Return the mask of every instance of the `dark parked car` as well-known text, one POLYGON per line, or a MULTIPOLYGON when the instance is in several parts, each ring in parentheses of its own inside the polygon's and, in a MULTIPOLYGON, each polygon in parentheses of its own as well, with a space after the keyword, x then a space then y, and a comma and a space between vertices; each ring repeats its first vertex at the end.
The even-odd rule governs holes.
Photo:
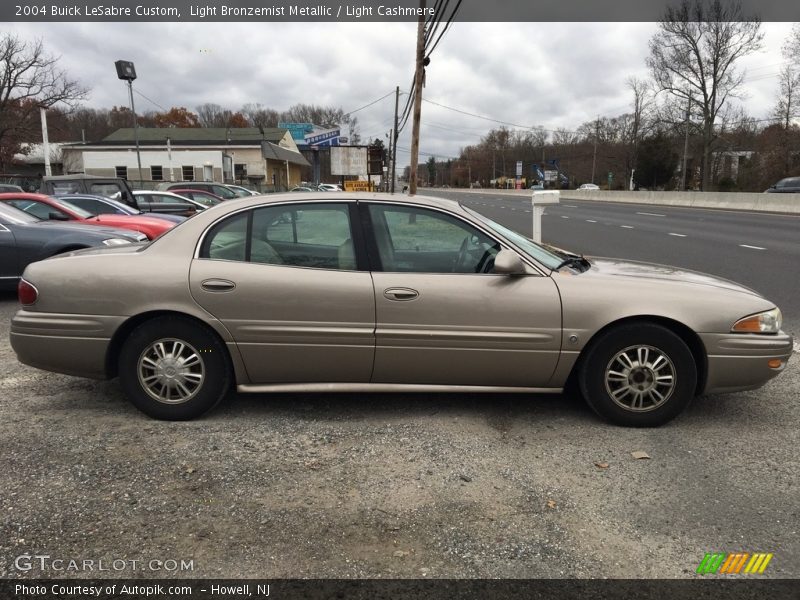
POLYGON ((163 207, 170 207, 170 212, 189 217, 204 209, 203 207, 194 202, 189 201, 185 198, 170 192, 145 190, 137 190, 132 193, 136 202, 144 211, 161 212, 163 207))
POLYGON ((789 177, 781 180, 766 190, 766 193, 800 193, 800 177, 789 177))
POLYGON ((55 221, 45 221, 7 204, 0 203, 0 289, 14 289, 22 273, 28 264, 64 252, 96 246, 115 246, 147 241, 147 237, 141 233, 123 229, 77 224, 66 224, 55 221))
POLYGON ((224 199, 210 192, 192 189, 175 189, 170 192, 191 200, 200 204, 207 208, 221 203, 224 199))
POLYGON ((23 188, 17 185, 9 184, 4 184, 0 183, 0 193, 23 192, 23 188))
POLYGON ((44 177, 41 183, 40 192, 52 196, 79 194, 99 195, 115 199, 133 208, 146 212, 154 212, 190 216, 194 212, 187 213, 187 208, 185 204, 160 203, 156 204, 139 203, 126 179, 110 177, 101 177, 82 174, 44 177))
POLYGON ((211 193, 219 197, 224 200, 234 199, 240 197, 235 191, 223 184, 212 182, 173 182, 169 183, 163 183, 158 186, 158 190, 170 191, 174 192, 177 190, 185 190, 189 189, 203 191, 211 193))
MULTIPOLYGON (((123 215, 145 215, 175 223, 179 223, 185 221, 187 217, 174 214, 151 212, 146 213, 116 200, 102 196, 92 195, 68 195, 55 196, 73 204, 94 215, 112 214, 123 215)), ((138 192, 134 192, 135 197, 138 192)))

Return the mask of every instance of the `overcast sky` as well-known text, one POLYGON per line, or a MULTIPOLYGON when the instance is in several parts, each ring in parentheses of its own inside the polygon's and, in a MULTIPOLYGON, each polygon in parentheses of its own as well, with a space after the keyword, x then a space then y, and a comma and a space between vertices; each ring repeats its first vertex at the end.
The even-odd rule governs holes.
MULTIPOLYGON (((0 30, 16 32, 25 38, 41 37, 49 51, 61 56, 62 67, 91 88, 90 107, 128 106, 127 86, 116 77, 113 61, 122 59, 134 61, 138 76, 133 88, 157 104, 136 95, 137 112, 183 105, 191 110, 205 102, 217 103, 235 110, 252 101, 281 111, 296 103, 332 104, 350 112, 394 90, 396 85, 407 91, 412 80, 416 32, 415 23, 336 23, 242 24, 185 22, 161 24, 139 23, 25 23, 0 25, 0 30)), ((646 77, 645 59, 655 23, 454 23, 432 56, 423 97, 440 104, 514 124, 573 128, 598 116, 615 116, 629 110, 631 95, 624 82, 631 75, 646 77)), ((421 151, 439 157, 457 156, 460 148, 479 141, 482 134, 499 125, 424 102, 422 112, 421 151)), ((780 48, 791 28, 791 23, 764 23, 764 50, 741 62, 748 74, 746 110, 756 118, 767 117, 775 99, 781 62, 780 48)), ((383 136, 392 126, 394 95, 358 113, 361 137, 383 136)), ((399 141, 398 164, 408 160, 410 120, 399 141)))

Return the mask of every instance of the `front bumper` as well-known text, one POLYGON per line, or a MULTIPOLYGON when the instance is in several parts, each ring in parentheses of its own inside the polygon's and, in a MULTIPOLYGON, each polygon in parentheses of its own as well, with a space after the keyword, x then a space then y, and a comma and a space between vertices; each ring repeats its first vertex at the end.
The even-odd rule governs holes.
POLYGON ((707 359, 707 375, 703 394, 734 392, 759 388, 771 379, 783 372, 793 352, 793 339, 791 335, 781 332, 774 335, 744 334, 699 334, 706 349, 707 359), (780 365, 775 367, 768 365, 771 360, 780 360, 780 365))
POLYGON ((72 314, 40 313, 20 309, 12 319, 10 333, 10 343, 20 362, 43 370, 89 378, 102 379, 107 378, 106 365, 106 356, 111 338, 125 317, 72 314))

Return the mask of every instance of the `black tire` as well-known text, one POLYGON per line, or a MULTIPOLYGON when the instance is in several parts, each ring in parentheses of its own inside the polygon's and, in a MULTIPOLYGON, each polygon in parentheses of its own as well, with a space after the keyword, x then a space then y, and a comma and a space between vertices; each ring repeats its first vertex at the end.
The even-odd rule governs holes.
POLYGON ((632 323, 611 329, 593 342, 582 362, 578 376, 581 393, 588 404, 598 415, 615 424, 634 427, 651 427, 663 425, 674 418, 686 408, 696 393, 697 369, 691 351, 680 337, 665 327, 650 323, 632 323))
POLYGON ((226 348, 216 335, 205 326, 183 317, 163 316, 147 321, 135 328, 124 343, 119 358, 119 379, 123 392, 139 410, 156 419, 176 421, 196 418, 210 410, 223 399, 232 386, 232 375, 226 348))

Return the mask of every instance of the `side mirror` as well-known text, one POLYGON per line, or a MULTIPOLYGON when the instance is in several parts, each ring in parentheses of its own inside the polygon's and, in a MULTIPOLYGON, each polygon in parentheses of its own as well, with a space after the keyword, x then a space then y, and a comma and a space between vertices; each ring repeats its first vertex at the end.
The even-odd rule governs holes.
POLYGON ((494 273, 498 274, 513 275, 518 275, 523 274, 526 272, 524 263, 520 257, 513 251, 507 249, 503 249, 495 256, 494 269, 494 273))
POLYGON ((49 220, 62 221, 68 221, 69 217, 66 215, 62 213, 58 212, 49 212, 48 217, 49 220))

